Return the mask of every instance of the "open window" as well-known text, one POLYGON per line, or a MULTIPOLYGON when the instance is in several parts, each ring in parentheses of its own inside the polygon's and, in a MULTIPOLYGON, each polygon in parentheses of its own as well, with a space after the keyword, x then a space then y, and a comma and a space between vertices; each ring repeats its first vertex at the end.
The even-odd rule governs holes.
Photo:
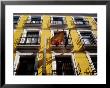
POLYGON ((60 32, 64 32, 64 41, 60 43, 62 44, 65 44, 65 42, 68 46, 68 44, 72 44, 72 42, 68 32, 70 31, 66 30, 63 31, 63 29, 58 31, 53 31, 53 36, 55 36, 60 32))
POLYGON ((58 75, 74 75, 75 74, 74 65, 73 64, 71 55, 55 55, 55 61, 54 61, 56 65, 54 65, 55 67, 53 74, 58 75))
POLYGON ((14 75, 35 75, 36 71, 37 71, 35 59, 36 56, 34 55, 21 55, 19 61, 16 71, 16 74, 14 75))

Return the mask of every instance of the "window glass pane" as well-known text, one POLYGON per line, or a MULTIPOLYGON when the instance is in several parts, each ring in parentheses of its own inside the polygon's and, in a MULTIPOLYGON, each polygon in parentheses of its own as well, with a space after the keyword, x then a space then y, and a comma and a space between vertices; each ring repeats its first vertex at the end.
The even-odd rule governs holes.
POLYGON ((32 38, 32 43, 37 43, 37 38, 32 38))
POLYGON ((76 24, 83 24, 83 22, 79 21, 77 21, 76 24))
POLYGON ((39 16, 32 16, 31 19, 31 21, 41 21, 41 17, 39 16))
POLYGON ((31 38, 27 38, 26 44, 27 43, 31 43, 31 38))
POLYGON ((90 40, 88 39, 83 39, 84 43, 86 44, 90 44, 90 40))
POLYGON ((13 20, 16 21, 18 21, 20 16, 14 16, 13 20))
POLYGON ((25 43, 25 38, 21 38, 20 44, 21 43, 25 43))

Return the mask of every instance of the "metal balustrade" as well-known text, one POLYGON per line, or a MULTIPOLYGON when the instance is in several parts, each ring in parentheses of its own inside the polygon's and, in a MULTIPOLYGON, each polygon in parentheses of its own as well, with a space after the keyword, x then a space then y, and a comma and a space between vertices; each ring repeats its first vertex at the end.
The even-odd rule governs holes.
POLYGON ((82 43, 83 41, 83 45, 86 50, 96 50, 97 51, 96 47, 97 49, 97 43, 96 39, 92 33, 93 32, 87 32, 89 31, 86 32, 82 31, 81 33, 80 31, 81 39, 82 43))
POLYGON ((79 27, 80 29, 80 27, 82 28, 85 27, 83 28, 90 27, 89 25, 89 21, 86 20, 82 17, 74 17, 74 22, 77 28, 79 27))
POLYGON ((18 45, 35 45, 40 44, 40 37, 20 37, 21 40, 18 45))

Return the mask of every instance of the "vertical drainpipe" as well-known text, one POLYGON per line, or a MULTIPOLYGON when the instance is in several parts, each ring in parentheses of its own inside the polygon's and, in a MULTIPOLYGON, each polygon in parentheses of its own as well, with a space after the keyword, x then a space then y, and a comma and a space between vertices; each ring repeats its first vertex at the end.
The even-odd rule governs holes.
POLYGON ((42 71, 42 75, 46 75, 46 44, 47 44, 46 40, 47 42, 46 37, 45 35, 44 41, 44 45, 43 56, 43 62, 42 71))
POLYGON ((48 72, 47 69, 48 68, 47 63, 49 58, 47 53, 49 53, 45 50, 47 50, 49 45, 48 46, 49 43, 47 41, 48 40, 51 34, 50 29, 49 31, 50 27, 50 16, 45 15, 43 16, 42 29, 41 40, 40 44, 39 55, 39 61, 37 61, 42 63, 39 65, 38 71, 38 75, 44 75, 48 72), (45 43, 44 44, 45 41, 47 42, 45 43), (45 39, 46 36, 46 40, 45 39), (45 46, 46 46, 46 47, 45 48, 45 46))

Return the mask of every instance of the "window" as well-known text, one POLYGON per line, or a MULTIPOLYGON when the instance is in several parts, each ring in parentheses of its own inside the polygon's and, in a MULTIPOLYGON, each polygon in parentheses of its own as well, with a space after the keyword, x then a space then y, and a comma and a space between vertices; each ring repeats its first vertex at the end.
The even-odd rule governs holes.
POLYGON ((31 16, 31 23, 41 24, 41 16, 31 16))
POLYGON ((93 35, 91 31, 80 31, 81 38, 83 41, 85 45, 90 45, 95 46, 96 45, 96 41, 94 36, 93 35))
POLYGON ((37 70, 36 66, 35 59, 36 56, 32 55, 21 55, 19 61, 16 71, 16 74, 14 75, 35 75, 35 74, 37 70))
POLYGON ((17 24, 19 20, 20 16, 13 16, 13 20, 14 24, 17 24))
POLYGON ((56 55, 55 57, 56 63, 56 75, 74 75, 75 74, 74 67, 72 60, 71 55, 62 55, 64 56, 60 55, 56 55))
POLYGON ((28 45, 26 44, 33 45, 39 44, 39 32, 37 31, 38 32, 34 31, 30 32, 32 31, 28 31, 26 35, 26 37, 22 37, 20 43, 20 44, 24 44, 28 45))
MULTIPOLYGON (((54 36, 60 32, 58 31, 54 31, 54 36)), ((67 37, 67 34, 65 30, 64 33, 64 37, 67 37)))
POLYGON ((75 20, 75 24, 80 25, 87 25, 88 23, 83 17, 75 16, 74 19, 75 20))
POLYGON ((84 39, 82 40, 86 43, 84 44, 90 44, 90 43, 89 39, 84 39))
POLYGON ((97 73, 97 55, 90 55, 91 60, 96 71, 97 73))
MULTIPOLYGON (((68 35, 68 32, 66 31, 64 31, 64 41, 60 43, 62 44, 66 44, 65 45, 71 44, 71 39, 68 35)), ((54 31, 54 36, 58 34, 60 31, 54 31)))
POLYGON ((53 17, 52 21, 51 19, 51 24, 64 24, 64 22, 63 17, 53 17))

